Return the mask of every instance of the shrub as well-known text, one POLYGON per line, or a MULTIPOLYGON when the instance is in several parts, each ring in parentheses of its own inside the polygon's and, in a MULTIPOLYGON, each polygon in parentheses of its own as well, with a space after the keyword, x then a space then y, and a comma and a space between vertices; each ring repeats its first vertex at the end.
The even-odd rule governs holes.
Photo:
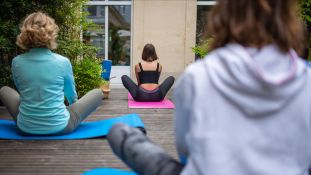
POLYGON ((301 0, 300 7, 300 11, 301 17, 304 22, 306 28, 308 32, 308 38, 307 38, 309 49, 309 56, 308 61, 311 61, 311 0, 301 0))
MULTIPOLYGON (((5 68, 0 70, 1 74, 0 81, 1 85, 5 85, 12 86, 11 73, 10 69, 8 68, 13 58, 17 55, 24 52, 15 46, 16 37, 19 32, 19 25, 26 15, 38 11, 44 12, 54 18, 60 29, 59 34, 57 39, 58 47, 55 52, 69 58, 73 65, 79 60, 83 58, 89 58, 85 62, 91 59, 96 59, 96 54, 97 50, 95 47, 81 41, 80 38, 83 30, 87 29, 89 27, 97 27, 92 21, 87 20, 87 12, 81 12, 81 10, 88 0, 55 0, 51 1, 43 0, 11 0, 9 1, 0 1, 1 10, 0 11, 0 65, 5 68)), ((75 76, 79 83, 77 88, 78 94, 84 94, 85 92, 82 87, 88 87, 87 81, 79 81, 82 80, 86 80, 89 78, 84 76, 89 76, 89 74, 83 74, 79 71, 82 69, 77 69, 78 75, 75 76), (81 88, 83 91, 79 92, 81 88)), ((89 71, 87 68, 82 71, 89 71)), ((84 62, 80 62, 79 64, 84 64, 84 62)))
POLYGON ((3 86, 7 86, 14 87, 13 85, 13 81, 12 77, 11 68, 9 65, 6 65, 0 64, 0 89, 3 86))
POLYGON ((209 50, 209 43, 210 43, 212 39, 210 38, 206 40, 202 43, 192 48, 192 50, 198 58, 203 58, 208 54, 209 50))
POLYGON ((73 64, 73 70, 75 79, 76 87, 77 92, 79 97, 81 97, 87 93, 89 91, 95 88, 99 88, 99 86, 102 80, 100 76, 101 72, 101 68, 100 61, 93 58, 84 58, 83 60, 77 61, 73 64))
POLYGON ((311 0, 301 0, 300 9, 300 13, 303 20, 304 21, 309 24, 311 23, 311 0))

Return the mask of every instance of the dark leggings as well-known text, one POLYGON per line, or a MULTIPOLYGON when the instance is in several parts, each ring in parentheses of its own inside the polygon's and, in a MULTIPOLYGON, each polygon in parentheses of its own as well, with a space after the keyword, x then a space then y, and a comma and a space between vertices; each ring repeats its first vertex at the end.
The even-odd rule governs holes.
POLYGON ((174 77, 170 76, 164 80, 162 84, 157 88, 156 89, 151 91, 143 89, 130 79, 127 75, 123 75, 121 78, 124 86, 129 92, 135 101, 146 101, 153 102, 162 101, 165 97, 168 91, 172 86, 174 82, 174 77))
POLYGON ((122 124, 115 124, 111 129, 107 137, 109 143, 114 153, 120 158, 132 169, 140 175, 179 175, 181 172, 184 166, 176 160, 171 157, 160 147, 156 145, 147 138, 139 129, 130 127, 126 125, 122 124))

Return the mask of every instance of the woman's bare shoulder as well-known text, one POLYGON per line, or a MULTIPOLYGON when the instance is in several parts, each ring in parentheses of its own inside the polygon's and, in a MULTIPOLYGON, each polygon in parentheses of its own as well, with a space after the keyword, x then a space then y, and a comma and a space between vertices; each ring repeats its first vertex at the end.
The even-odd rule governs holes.
POLYGON ((139 63, 138 62, 135 66, 135 71, 140 71, 139 63))
POLYGON ((163 71, 162 70, 162 64, 158 62, 159 64, 159 72, 163 71))

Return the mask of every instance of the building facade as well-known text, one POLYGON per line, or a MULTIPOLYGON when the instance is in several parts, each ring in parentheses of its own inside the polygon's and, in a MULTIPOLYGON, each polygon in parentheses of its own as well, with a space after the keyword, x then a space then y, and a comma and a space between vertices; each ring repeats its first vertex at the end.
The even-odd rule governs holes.
POLYGON ((204 36, 206 20, 206 12, 217 2, 206 0, 114 0, 103 0, 101 1, 89 1, 87 9, 89 12, 89 19, 92 19, 99 27, 89 29, 90 42, 100 48, 98 52, 98 57, 111 60, 113 65, 111 75, 111 77, 116 77, 111 80, 111 84, 120 85, 121 83, 120 77, 125 74, 134 78, 134 65, 138 63, 141 59, 142 50, 145 44, 150 43, 154 44, 159 58, 163 66, 162 79, 169 75, 178 76, 184 71, 185 67, 196 60, 191 48, 204 40, 204 36))

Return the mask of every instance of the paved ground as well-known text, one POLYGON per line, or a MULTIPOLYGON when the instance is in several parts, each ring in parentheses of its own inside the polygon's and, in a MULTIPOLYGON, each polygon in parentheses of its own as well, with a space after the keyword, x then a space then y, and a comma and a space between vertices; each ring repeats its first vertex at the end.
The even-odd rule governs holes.
MULTIPOLYGON (((128 169, 111 151, 104 137, 99 139, 74 140, 56 141, 20 141, 0 140, 0 174, 7 175, 20 174, 39 175, 43 174, 54 175, 63 175, 80 174, 87 170, 98 167, 112 167, 124 169, 128 169)), ((101 106, 86 120, 90 121, 103 119, 111 117, 115 117, 130 113, 136 113, 140 115, 144 123, 145 123, 148 135, 153 141, 161 146, 171 155, 176 157, 172 128, 173 110, 171 109, 127 109, 127 92, 123 89, 112 89, 109 100, 104 100, 101 106)), ((6 110, 2 107, 0 107, 0 118, 10 119, 10 117, 6 110)))

